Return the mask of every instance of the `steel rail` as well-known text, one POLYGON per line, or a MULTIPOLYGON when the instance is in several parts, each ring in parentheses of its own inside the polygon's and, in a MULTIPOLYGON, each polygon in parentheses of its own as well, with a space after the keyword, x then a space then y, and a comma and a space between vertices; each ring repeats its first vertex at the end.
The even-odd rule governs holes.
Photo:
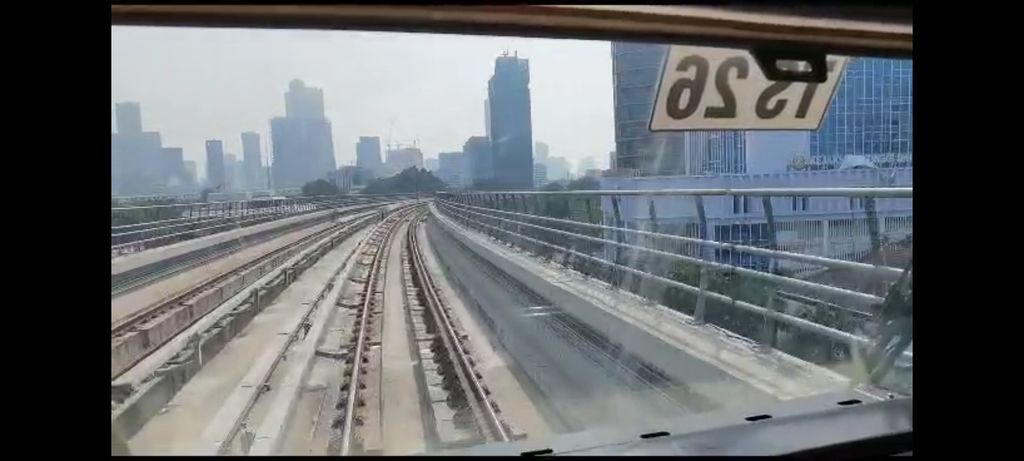
POLYGON ((387 217, 380 226, 387 225, 383 230, 379 226, 374 233, 376 237, 380 233, 376 250, 367 275, 356 337, 356 345, 353 353, 352 368, 349 375, 348 388, 343 424, 340 451, 342 456, 348 456, 351 450, 356 401, 359 388, 359 380, 362 358, 367 343, 367 320, 373 304, 376 298, 376 286, 389 243, 400 222, 405 219, 410 208, 404 208, 387 217))
POLYGON ((481 380, 477 377, 469 358, 469 354, 458 339, 458 335, 438 293, 432 277, 427 270, 416 232, 418 228, 416 224, 428 213, 424 210, 416 215, 408 228, 407 239, 412 265, 428 307, 443 334, 441 336, 445 346, 454 356, 458 365, 456 369, 460 383, 472 393, 476 401, 470 400, 474 414, 481 414, 492 439, 503 442, 512 440, 508 430, 498 414, 498 410, 488 397, 481 380))

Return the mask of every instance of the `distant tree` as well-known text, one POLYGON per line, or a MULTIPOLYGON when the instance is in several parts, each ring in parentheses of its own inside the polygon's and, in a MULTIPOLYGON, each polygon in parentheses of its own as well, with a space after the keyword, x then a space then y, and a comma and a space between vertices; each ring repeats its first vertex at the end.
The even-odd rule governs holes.
POLYGON ((568 190, 600 190, 600 185, 599 181, 595 178, 590 176, 586 176, 570 181, 566 188, 568 190))
POLYGON ((541 191, 562 191, 566 189, 560 181, 554 181, 556 182, 551 182, 542 187, 541 191))
POLYGON ((314 181, 308 182, 302 186, 302 196, 314 196, 337 195, 339 191, 336 185, 325 179, 318 179, 314 181))
POLYGON ((803 171, 809 169, 810 165, 809 161, 806 156, 802 154, 798 154, 791 160, 787 166, 789 171, 803 171))
POLYGON ((430 193, 446 189, 444 182, 439 179, 427 170, 411 167, 391 177, 377 179, 370 182, 362 191, 363 194, 382 194, 405 193, 430 193))

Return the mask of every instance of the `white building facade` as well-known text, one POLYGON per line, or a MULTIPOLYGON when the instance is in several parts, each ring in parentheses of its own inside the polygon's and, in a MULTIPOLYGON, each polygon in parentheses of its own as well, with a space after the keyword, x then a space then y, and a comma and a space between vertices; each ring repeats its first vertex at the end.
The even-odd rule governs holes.
MULTIPOLYGON (((865 199, 844 197, 772 197, 771 202, 778 249, 793 252, 854 261, 863 260, 872 250, 865 199)), ((607 177, 601 179, 601 190, 719 189, 861 187, 912 187, 912 168, 880 169, 864 168, 838 170, 804 171, 738 175, 692 176, 607 177)), ((722 196, 703 196, 703 200, 708 240, 764 247, 769 246, 768 222, 762 197, 722 196)), ((630 228, 700 238, 697 199, 691 196, 623 196, 618 198, 621 225, 630 228)), ((884 245, 891 245, 908 237, 912 232, 912 198, 876 198, 875 203, 879 234, 884 245)), ((717 251, 715 256, 718 260, 756 269, 767 270, 767 258, 744 254, 731 254, 727 251, 717 251)), ((605 226, 617 226, 611 196, 604 196, 601 203, 605 226)), ((813 267, 788 261, 778 261, 778 268, 800 273, 813 267)))

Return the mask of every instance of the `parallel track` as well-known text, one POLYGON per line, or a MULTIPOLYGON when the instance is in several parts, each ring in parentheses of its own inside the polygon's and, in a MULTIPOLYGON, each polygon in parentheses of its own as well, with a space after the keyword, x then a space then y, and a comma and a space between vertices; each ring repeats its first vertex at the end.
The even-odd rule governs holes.
MULTIPOLYGON (((276 249, 262 256, 257 258, 230 272, 212 277, 183 292, 169 297, 148 307, 141 309, 112 325, 111 330, 112 341, 131 332, 139 325, 173 310, 186 308, 184 302, 210 288, 246 270, 271 259, 294 248, 302 248, 312 244, 324 237, 340 230, 363 225, 374 218, 371 216, 334 225, 276 249)), ((129 369, 153 351, 159 348, 162 344, 149 344, 146 354, 138 356, 127 366, 122 369, 121 373, 129 369)), ((201 317, 191 319, 190 325, 183 325, 181 329, 186 328, 201 317)))
MULTIPOLYGON (((237 239, 215 246, 202 253, 193 255, 164 267, 158 267, 138 273, 122 276, 112 280, 111 297, 115 298, 121 295, 193 267, 196 267, 209 261, 230 255, 247 247, 277 238, 286 233, 301 230, 305 223, 296 223, 295 227, 289 226, 283 229, 270 231, 259 235, 255 235, 237 239)), ((351 210, 351 214, 358 214, 364 210, 351 210)), ((350 216, 349 212, 338 216, 343 217, 350 216)), ((284 216, 281 218, 287 218, 293 216, 284 216)), ((308 225, 315 225, 319 223, 312 223, 308 225)))
MULTIPOLYGON (((112 243, 111 250, 112 258, 141 251, 153 249, 238 228, 249 227, 268 222, 305 215, 321 211, 340 208, 340 207, 323 207, 278 213, 222 218, 214 218, 166 227, 170 228, 199 225, 209 223, 215 220, 228 220, 219 224, 198 228, 182 230, 171 233, 150 237, 140 238, 115 244, 112 243)), ((160 228, 152 228, 121 234, 112 234, 112 239, 116 237, 136 233, 141 235, 152 232, 160 228)), ((349 212, 358 212, 380 205, 372 204, 370 205, 354 205, 349 212)))
POLYGON ((383 276, 383 268, 387 253, 388 244, 394 232, 402 221, 406 219, 407 211, 403 210, 390 215, 385 222, 374 231, 369 240, 369 244, 375 246, 365 283, 356 324, 355 345, 347 378, 348 388, 343 418, 340 450, 342 455, 350 455, 352 450, 354 427, 356 423, 357 392, 366 384, 359 381, 364 360, 364 356, 369 338, 368 320, 375 303, 378 282, 383 276))

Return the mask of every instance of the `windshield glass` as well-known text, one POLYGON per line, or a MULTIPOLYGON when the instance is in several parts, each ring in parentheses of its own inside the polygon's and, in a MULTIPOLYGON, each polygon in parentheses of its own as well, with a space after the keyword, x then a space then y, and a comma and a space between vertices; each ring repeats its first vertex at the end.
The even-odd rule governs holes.
POLYGON ((381 32, 140 27, 112 28, 112 426, 114 451, 136 454, 407 454, 455 452, 494 443, 549 441, 564 434, 636 434, 659 430, 679 418, 718 411, 759 411, 776 403, 831 393, 855 392, 864 400, 912 396, 912 61, 876 57, 766 58, 743 50, 699 45, 381 32))

